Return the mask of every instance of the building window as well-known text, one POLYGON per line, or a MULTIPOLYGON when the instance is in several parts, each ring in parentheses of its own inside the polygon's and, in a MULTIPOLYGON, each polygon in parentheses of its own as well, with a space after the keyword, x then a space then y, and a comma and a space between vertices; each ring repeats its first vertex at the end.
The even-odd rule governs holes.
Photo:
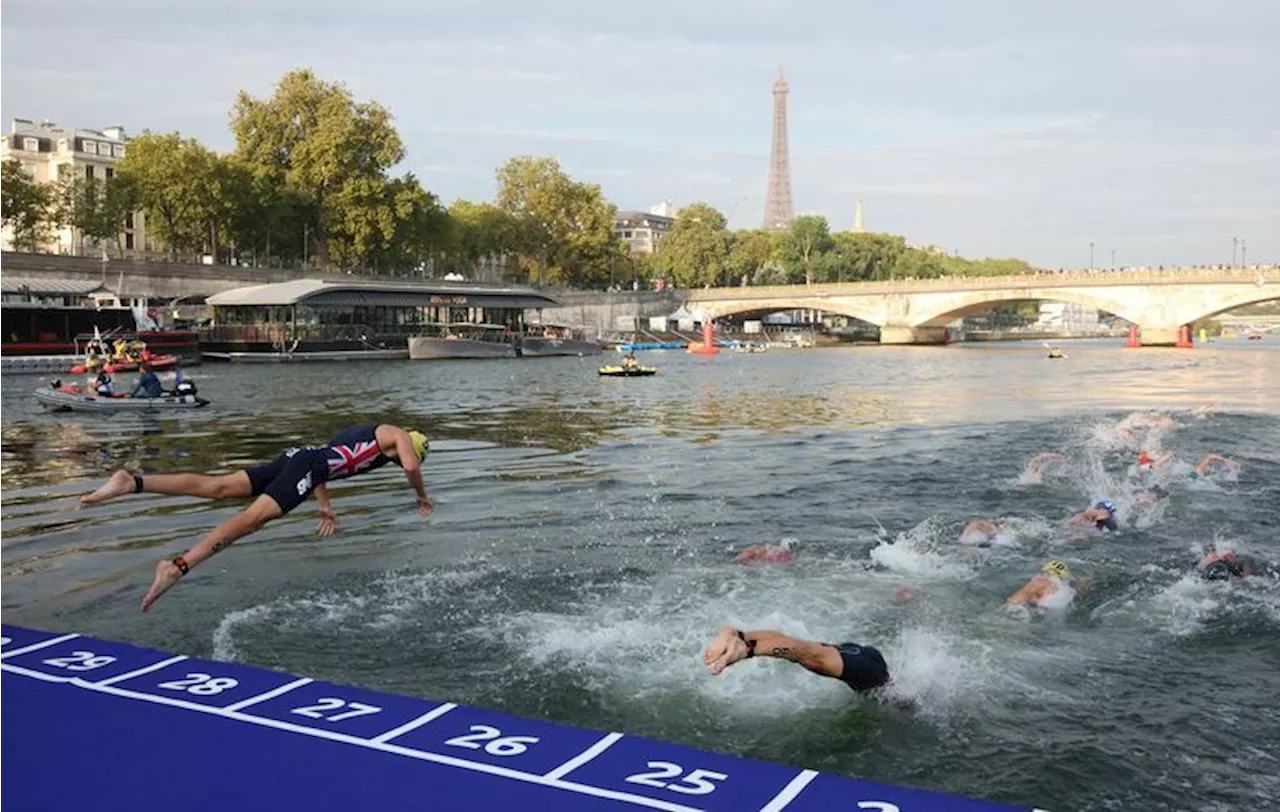
POLYGON ((39 151, 39 143, 38 139, 28 137, 23 139, 23 149, 28 151, 37 152, 39 151))
POLYGON ((114 169, 111 167, 105 167, 105 176, 108 180, 114 178, 114 169))
POLYGON ((624 230, 622 235, 623 237, 628 239, 632 237, 632 231, 628 230, 624 230))
POLYGON ((84 152, 91 154, 97 154, 97 143, 89 140, 84 140, 82 143, 84 152))
POLYGON ((125 147, 122 145, 114 145, 113 150, 114 156, 118 158, 123 158, 125 155, 125 147))
POLYGON ((94 180, 94 165, 87 165, 85 168, 85 176, 86 180, 94 180))
POLYGON ((131 232, 127 232, 125 235, 125 250, 134 250, 134 234, 131 232))

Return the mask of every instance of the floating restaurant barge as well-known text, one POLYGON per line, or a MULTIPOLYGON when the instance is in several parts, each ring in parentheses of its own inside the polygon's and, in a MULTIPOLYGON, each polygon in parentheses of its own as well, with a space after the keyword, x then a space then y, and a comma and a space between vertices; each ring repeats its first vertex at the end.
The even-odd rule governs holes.
POLYGON ((525 311, 559 306, 559 301, 531 286, 506 286, 440 282, 373 283, 344 279, 330 280, 309 279, 235 289, 209 297, 206 303, 213 309, 213 325, 202 333, 202 348, 205 358, 241 361, 512 357, 519 354, 525 311))

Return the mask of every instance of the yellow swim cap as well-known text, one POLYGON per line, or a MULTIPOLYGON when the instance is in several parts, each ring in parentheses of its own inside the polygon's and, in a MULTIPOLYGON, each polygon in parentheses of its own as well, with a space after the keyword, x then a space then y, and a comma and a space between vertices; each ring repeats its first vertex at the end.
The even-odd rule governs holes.
POLYGON ((414 449, 420 461, 424 460, 429 448, 429 443, 427 437, 421 432, 412 429, 409 433, 413 444, 414 449))
POLYGON ((1066 564, 1060 561, 1049 561, 1044 564, 1041 571, 1049 575, 1063 579, 1067 579, 1071 578, 1071 573, 1066 564))

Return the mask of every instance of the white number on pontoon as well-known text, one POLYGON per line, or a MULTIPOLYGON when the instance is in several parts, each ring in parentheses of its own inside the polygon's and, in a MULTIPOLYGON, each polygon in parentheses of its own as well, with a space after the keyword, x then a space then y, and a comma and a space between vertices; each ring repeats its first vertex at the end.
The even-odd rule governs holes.
POLYGON ((75 651, 71 655, 47 659, 42 662, 47 665, 73 671, 87 671, 102 667, 114 662, 117 658, 107 655, 98 655, 89 651, 75 651))
POLYGON ((878 801, 860 801, 857 805, 859 809, 873 810, 875 812, 900 812, 899 806, 891 803, 878 801))
POLYGON ((676 778, 684 772, 683 767, 675 763, 659 761, 651 761, 646 764, 653 772, 635 774, 627 777, 626 781, 690 795, 700 795, 712 793, 717 788, 712 782, 728 779, 726 774, 696 768, 677 783, 668 783, 665 779, 676 778))
POLYGON ((335 698, 320 698, 316 704, 292 709, 291 713, 330 722, 337 722, 364 715, 378 714, 382 708, 358 702, 348 702, 335 698), (346 707, 351 709, 329 716, 325 714, 346 707))
POLYGON ((527 746, 539 742, 538 737, 518 736, 501 737, 500 729, 484 725, 474 725, 469 728, 472 734, 460 736, 447 740, 444 744, 474 749, 483 749, 492 756, 512 756, 525 753, 527 746), (479 743, 489 741, 484 746, 479 743))
POLYGON ((238 681, 232 678, 218 677, 202 673, 190 673, 183 679, 160 683, 158 687, 168 690, 187 692, 195 695, 210 696, 238 686, 238 681))

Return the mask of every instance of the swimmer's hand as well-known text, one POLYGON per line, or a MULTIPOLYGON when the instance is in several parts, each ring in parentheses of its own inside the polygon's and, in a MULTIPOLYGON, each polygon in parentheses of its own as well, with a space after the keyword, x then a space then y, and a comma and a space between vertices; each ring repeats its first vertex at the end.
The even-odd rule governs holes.
POLYGON ((434 508, 433 504, 430 499, 421 496, 418 500, 418 516, 424 518, 428 517, 433 512, 434 508))
POLYGON ((702 657, 704 664, 708 666, 713 676, 718 675, 731 665, 745 658, 748 653, 748 646, 738 635, 738 630, 731 626, 725 626, 720 630, 715 639, 710 642, 705 649, 702 657))
POLYGON ((336 515, 330 508, 321 508, 320 513, 321 519, 317 528, 317 535, 326 537, 332 535, 340 526, 336 515))

